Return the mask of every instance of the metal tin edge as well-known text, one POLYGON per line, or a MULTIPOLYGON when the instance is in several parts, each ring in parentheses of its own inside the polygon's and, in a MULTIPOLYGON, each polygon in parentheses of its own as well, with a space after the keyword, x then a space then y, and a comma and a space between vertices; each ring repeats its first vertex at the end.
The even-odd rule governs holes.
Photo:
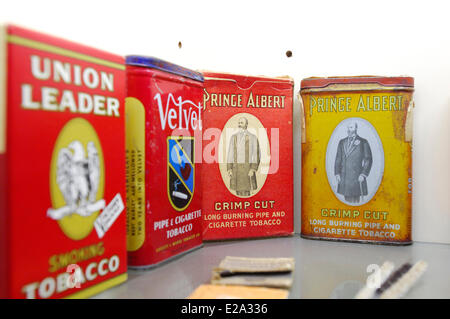
POLYGON ((7 98, 7 74, 8 70, 7 55, 7 49, 8 45, 7 42, 7 25, 0 25, 0 155, 6 152, 7 121, 6 119, 7 98))
POLYGON ((139 266, 128 265, 128 269, 131 270, 137 271, 142 270, 150 270, 157 267, 170 262, 187 254, 198 249, 202 248, 204 245, 204 243, 202 243, 198 245, 185 251, 183 251, 172 256, 168 258, 154 264, 139 266))
POLYGON ((281 83, 290 82, 294 83, 294 79, 290 76, 289 75, 277 76, 254 75, 246 74, 235 73, 225 72, 220 72, 205 70, 199 70, 203 75, 204 73, 205 78, 214 79, 222 79, 235 80, 228 77, 239 77, 248 78, 256 80, 270 80, 274 82, 280 81, 279 82, 281 83), (219 77, 219 76, 223 76, 224 77, 219 77))
POLYGON ((400 246, 407 246, 413 244, 413 240, 402 242, 390 242, 382 241, 366 240, 352 239, 338 238, 334 238, 315 236, 306 235, 301 233, 300 235, 302 238, 316 240, 330 241, 339 242, 348 242, 359 243, 370 244, 379 245, 400 246))
POLYGON ((126 282, 128 279, 128 275, 126 271, 116 276, 89 287, 85 288, 85 289, 67 296, 63 297, 63 299, 83 299, 92 297, 101 293, 111 288, 119 285, 126 282))
POLYGON ((224 238, 208 239, 204 239, 204 242, 213 243, 225 242, 242 241, 246 241, 272 239, 281 238, 294 237, 296 233, 294 231, 287 233, 277 234, 265 236, 246 237, 224 238))
POLYGON ((154 69, 188 78, 200 82, 204 82, 203 74, 167 61, 153 57, 145 56, 133 55, 129 55, 125 57, 125 64, 132 66, 144 67, 154 69))
POLYGON ((328 87, 334 85, 341 85, 339 86, 348 85, 379 85, 380 87, 389 88, 402 87, 407 88, 414 88, 414 77, 404 76, 391 77, 385 76, 344 76, 342 77, 311 77, 302 79, 301 84, 301 90, 312 89, 322 89, 324 90, 328 87))

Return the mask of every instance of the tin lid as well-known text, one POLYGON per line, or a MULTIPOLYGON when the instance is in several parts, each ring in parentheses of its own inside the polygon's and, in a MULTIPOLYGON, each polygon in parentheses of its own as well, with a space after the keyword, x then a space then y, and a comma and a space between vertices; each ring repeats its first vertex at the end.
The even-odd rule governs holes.
POLYGON ((401 86, 414 88, 414 78, 402 76, 403 77, 391 77, 369 76, 353 76, 349 77, 312 77, 301 80, 301 89, 318 88, 325 88, 330 85, 339 84, 377 84, 382 86, 391 87, 401 86))
POLYGON ((197 81, 203 82, 204 80, 203 75, 200 73, 180 66, 154 57, 140 56, 134 55, 126 56, 126 62, 125 60, 126 65, 130 65, 151 68, 185 77, 197 81))
POLYGON ((239 89, 243 90, 247 90, 253 87, 257 83, 261 84, 265 84, 274 86, 279 89, 284 89, 287 85, 291 88, 294 84, 294 80, 289 76, 282 76, 274 77, 258 75, 248 75, 232 73, 210 71, 204 70, 200 70, 204 76, 205 81, 227 81, 235 83, 239 89))

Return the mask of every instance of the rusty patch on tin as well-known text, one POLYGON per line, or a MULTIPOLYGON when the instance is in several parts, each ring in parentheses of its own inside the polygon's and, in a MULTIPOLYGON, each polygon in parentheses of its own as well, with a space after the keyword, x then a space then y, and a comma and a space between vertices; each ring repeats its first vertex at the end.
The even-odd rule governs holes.
MULTIPOLYGON (((350 89, 321 92, 321 88, 301 91, 305 111, 307 143, 302 144, 302 237, 340 241, 352 241, 374 243, 409 244, 411 240, 411 196, 408 192, 411 175, 411 148, 405 133, 407 116, 413 90, 394 87, 354 86, 350 89), (337 143, 347 138, 347 130, 342 130, 339 125, 348 118, 355 118, 361 125, 360 139, 365 141, 370 140, 372 152, 371 160, 381 163, 375 177, 372 172, 371 195, 366 192, 359 201, 350 201, 338 190, 340 181, 335 181, 335 162, 337 143), (337 105, 332 99, 349 102, 337 105), (371 136, 367 127, 373 127, 375 134, 371 136), (363 226, 356 226, 346 221, 361 223, 363 226), (345 233, 345 229, 357 231, 351 234, 345 233), (392 237, 383 236, 385 232, 392 233, 392 237), (343 216, 337 216, 346 211, 350 212, 343 216), (361 215, 353 216, 355 210, 361 215), (365 195, 370 197, 364 201, 365 195), (374 178, 378 181, 377 185, 374 178)), ((364 143, 360 141, 356 145, 364 143)), ((365 180, 370 177, 364 176, 365 180)))

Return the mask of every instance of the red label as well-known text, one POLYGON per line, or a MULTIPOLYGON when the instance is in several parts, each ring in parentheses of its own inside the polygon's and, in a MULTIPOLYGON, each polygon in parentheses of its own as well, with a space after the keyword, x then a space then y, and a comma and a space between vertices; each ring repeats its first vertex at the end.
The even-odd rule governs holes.
POLYGON ((129 123, 127 127, 127 153, 129 193, 129 203, 132 208, 128 216, 128 237, 129 265, 137 267, 148 267, 198 246, 202 243, 200 164, 201 158, 201 142, 202 120, 201 107, 203 83, 149 68, 127 66, 127 111, 129 123), (141 112, 145 117, 145 121, 141 125, 137 125, 141 112), (144 171, 145 185, 139 181, 139 174, 144 171), (145 197, 136 195, 145 187, 145 197), (139 204, 145 202, 145 207, 139 204), (142 160, 144 166, 140 167, 142 160), (140 137, 141 132, 145 135, 140 137), (139 150, 143 147, 144 151, 139 150))
POLYGON ((6 296, 17 298, 60 298, 79 292, 125 273, 127 269, 125 239, 125 213, 124 94, 125 75, 122 58, 51 37, 9 26, 8 32, 7 97, 7 144, 6 149, 8 220, 9 224, 7 238, 2 238, 9 243, 9 253, 1 262, 7 265, 10 288, 6 296))
POLYGON ((259 237, 287 235, 293 233, 293 203, 292 124, 293 84, 291 80, 249 77, 227 74, 205 73, 204 103, 205 109, 204 115, 203 168, 203 236, 205 240, 259 237))

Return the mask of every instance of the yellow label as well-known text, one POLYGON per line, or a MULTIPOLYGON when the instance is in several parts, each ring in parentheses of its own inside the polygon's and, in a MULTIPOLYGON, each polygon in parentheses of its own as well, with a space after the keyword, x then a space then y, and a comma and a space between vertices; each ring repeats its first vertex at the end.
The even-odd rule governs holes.
POLYGON ((6 115, 6 108, 7 98, 6 94, 7 90, 7 53, 6 30, 6 26, 0 26, 0 154, 5 153, 6 151, 6 134, 7 130, 6 115))
POLYGON ((90 234, 94 226, 94 222, 100 211, 105 205, 103 197, 104 193, 104 162, 101 144, 95 129, 87 120, 80 118, 74 118, 66 123, 56 141, 53 152, 50 171, 50 188, 52 207, 47 212, 47 216, 57 221, 64 234, 74 240, 82 240, 90 234))
POLYGON ((65 299, 83 299, 88 298, 108 289, 125 282, 128 278, 127 272, 122 274, 107 280, 98 284, 82 290, 66 297, 65 299))
POLYGON ((15 35, 8 35, 8 42, 11 43, 51 53, 57 54, 63 56, 74 58, 84 61, 117 69, 121 70, 125 70, 125 66, 121 64, 105 60, 95 57, 87 55, 77 52, 37 41, 25 38, 15 35))
POLYGON ((143 104, 136 98, 128 97, 125 104, 126 120, 126 167, 127 201, 127 247, 128 251, 136 251, 142 246, 145 240, 145 109, 143 104))
POLYGON ((395 242, 410 242, 411 235, 411 144, 405 141, 405 124, 412 93, 401 91, 357 91, 355 92, 325 92, 303 93, 305 125, 305 141, 302 145, 302 234, 311 237, 372 241, 395 242))

